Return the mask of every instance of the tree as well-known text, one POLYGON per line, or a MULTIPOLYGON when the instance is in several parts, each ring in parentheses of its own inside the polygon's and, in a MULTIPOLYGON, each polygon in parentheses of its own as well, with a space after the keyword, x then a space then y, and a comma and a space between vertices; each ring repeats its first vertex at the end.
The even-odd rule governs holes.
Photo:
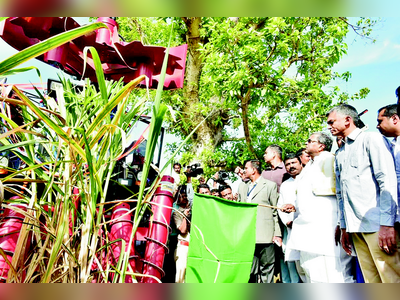
POLYGON ((326 88, 337 77, 346 80, 351 76, 348 72, 341 74, 333 73, 332 68, 346 52, 347 46, 344 41, 350 27, 361 32, 360 34, 369 35, 373 22, 369 19, 361 19, 357 25, 351 25, 347 18, 246 17, 228 18, 193 18, 185 17, 168 19, 118 18, 119 23, 126 24, 130 22, 131 26, 126 32, 135 32, 143 36, 143 27, 148 29, 147 37, 155 33, 160 43, 160 28, 174 23, 176 30, 176 42, 184 38, 188 44, 188 59, 186 69, 186 85, 183 91, 170 92, 168 101, 179 117, 175 120, 170 118, 171 130, 182 136, 187 135, 203 118, 210 116, 192 139, 190 158, 196 157, 209 166, 223 166, 229 169, 249 158, 262 158, 262 154, 266 146, 271 143, 280 144, 284 149, 293 151, 301 147, 310 133, 321 129, 326 112, 333 105, 334 101, 343 102, 353 98, 361 98, 366 96, 368 89, 364 89, 352 96, 340 92, 337 87, 326 88))

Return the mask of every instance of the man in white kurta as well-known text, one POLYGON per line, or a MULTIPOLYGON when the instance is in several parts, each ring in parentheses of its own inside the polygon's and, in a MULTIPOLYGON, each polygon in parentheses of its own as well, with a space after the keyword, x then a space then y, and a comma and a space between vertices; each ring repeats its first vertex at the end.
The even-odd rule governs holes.
MULTIPOLYGON (((294 219, 294 213, 285 213, 279 210, 278 213, 280 219, 283 224, 282 250, 284 254, 284 258, 281 261, 281 267, 282 283, 297 283, 306 281, 303 271, 300 266, 300 255, 299 251, 287 248, 287 245, 290 240, 292 227, 294 219)), ((284 164, 287 172, 290 176, 290 178, 283 182, 280 189, 278 202, 277 206, 280 207, 286 204, 295 203, 296 197, 296 185, 295 178, 299 175, 303 168, 302 162, 299 157, 292 153, 288 153, 285 157, 284 164)))
POLYGON ((350 282, 354 282, 351 272, 351 259, 340 246, 335 244, 334 234, 338 221, 338 207, 335 195, 334 155, 329 152, 332 146, 332 139, 324 133, 319 132, 311 135, 307 142, 307 151, 310 155, 312 159, 303 170, 296 178, 296 189, 297 193, 295 206, 296 210, 290 240, 287 246, 288 248, 295 249, 300 251, 300 264, 306 274, 307 282, 339 283, 350 282))

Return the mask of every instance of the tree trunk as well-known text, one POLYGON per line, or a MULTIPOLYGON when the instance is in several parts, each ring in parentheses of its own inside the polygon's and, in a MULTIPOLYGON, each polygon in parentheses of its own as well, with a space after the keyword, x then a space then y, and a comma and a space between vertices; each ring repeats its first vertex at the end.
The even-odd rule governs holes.
POLYGON ((242 121, 246 144, 249 150, 253 157, 253 158, 257 158, 254 148, 252 144, 249 128, 248 111, 248 106, 250 102, 251 90, 252 89, 248 89, 247 93, 243 97, 239 97, 241 98, 241 103, 242 121))
MULTIPOLYGON (((184 92, 184 96, 186 104, 182 111, 185 118, 189 118, 192 125, 188 130, 187 134, 196 127, 204 118, 203 114, 195 110, 195 108, 199 103, 199 87, 202 65, 202 60, 200 51, 198 51, 200 43, 206 42, 200 37, 201 17, 186 17, 182 19, 186 23, 187 31, 186 35, 188 46, 188 56, 186 68, 186 77, 187 83, 184 92)), ((212 121, 213 117, 211 115, 210 119, 203 123, 203 124, 192 137, 192 140, 194 144, 194 151, 197 157, 207 148, 215 149, 218 144, 222 141, 222 134, 223 126, 215 126, 212 121)))

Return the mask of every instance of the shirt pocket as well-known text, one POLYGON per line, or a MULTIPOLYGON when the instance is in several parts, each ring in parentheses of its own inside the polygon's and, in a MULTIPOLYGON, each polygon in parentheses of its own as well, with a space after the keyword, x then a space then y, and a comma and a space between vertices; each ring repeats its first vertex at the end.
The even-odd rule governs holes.
POLYGON ((352 155, 349 160, 350 165, 352 168, 356 168, 356 170, 359 166, 359 160, 357 155, 352 155))

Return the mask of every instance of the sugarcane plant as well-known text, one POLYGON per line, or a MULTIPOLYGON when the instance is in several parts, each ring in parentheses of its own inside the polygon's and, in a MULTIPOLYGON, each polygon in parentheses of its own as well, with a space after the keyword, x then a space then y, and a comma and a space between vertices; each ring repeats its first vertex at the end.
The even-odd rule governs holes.
MULTIPOLYGON (((8 167, 0 182, 0 200, 4 189, 5 193, 3 204, 4 211, 0 231, 0 253, 3 263, 0 267, 0 281, 16 282, 125 282, 128 275, 132 283, 146 275, 138 273, 130 267, 129 261, 135 233, 143 216, 152 204, 152 197, 163 174, 176 155, 201 123, 188 135, 168 161, 150 186, 146 185, 157 141, 167 108, 161 101, 162 92, 168 59, 168 49, 165 56, 156 96, 150 102, 152 115, 146 148, 144 165, 138 195, 112 202, 116 205, 127 202, 135 202, 134 208, 129 212, 134 214, 132 229, 129 240, 110 240, 108 231, 110 222, 104 215, 107 193, 113 178, 114 167, 126 148, 130 132, 140 116, 147 111, 149 99, 136 96, 134 92, 136 86, 145 80, 145 76, 140 76, 126 85, 121 81, 113 82, 105 80, 98 54, 94 48, 89 47, 85 49, 85 57, 91 56, 96 70, 97 87, 86 80, 82 90, 78 90, 70 80, 61 77, 63 89, 58 91, 56 100, 47 96, 36 90, 44 105, 40 105, 32 101, 16 86, 1 96, 0 117, 3 130, 0 136, 0 153, 8 151, 21 162, 21 166, 13 168, 8 167), (114 257, 110 248, 116 243, 121 243, 119 257, 114 257), (2 232, 3 222, 11 222, 12 231, 2 232), (3 247, 2 241, 15 241, 11 248, 3 247), (17 111, 22 120, 16 121, 11 111, 17 111), (7 213, 14 216, 7 221, 4 217, 7 213)), ((16 68, 21 64, 82 35, 106 26, 101 23, 94 23, 60 34, 26 49, 0 63, 0 77, 28 71, 33 68, 16 68)))
MULTIPOLYGON (((35 103, 16 87, 12 88, 12 98, 5 95, 1 98, 3 106, 0 115, 4 131, 0 138, 0 152, 9 151, 21 161, 23 166, 18 169, 6 168, 8 173, 2 180, 6 194, 14 196, 4 199, 3 207, 21 215, 24 220, 20 225, 13 255, 0 248, 0 253, 8 267, 8 273, 0 275, 9 282, 89 282, 93 280, 93 265, 101 265, 97 278, 97 282, 108 282, 110 273, 125 276, 123 260, 124 254, 117 266, 110 266, 109 260, 103 258, 103 265, 99 260, 100 254, 110 243, 107 238, 107 225, 103 213, 103 206, 116 161, 126 147, 127 135, 145 109, 146 98, 138 99, 131 94, 134 88, 146 78, 142 75, 127 84, 105 81, 99 58, 95 49, 87 48, 95 64, 98 83, 98 89, 86 81, 82 92, 77 92, 70 80, 62 79, 64 93, 57 95, 57 101, 39 94, 45 104, 45 108, 35 103), (20 124, 16 123, 8 112, 10 107, 17 108, 24 121, 20 124), (24 186, 18 185, 19 182, 25 182, 24 186)), ((4 76, 18 72, 15 68, 22 63, 81 35, 105 26, 100 23, 94 23, 59 35, 24 50, 0 63, 0 75, 4 76)), ((0 238, 7 239, 17 232, 9 232, 0 238)), ((161 126, 163 120, 158 118, 157 126, 161 126)), ((121 281, 120 276, 114 276, 114 281, 121 281)))

